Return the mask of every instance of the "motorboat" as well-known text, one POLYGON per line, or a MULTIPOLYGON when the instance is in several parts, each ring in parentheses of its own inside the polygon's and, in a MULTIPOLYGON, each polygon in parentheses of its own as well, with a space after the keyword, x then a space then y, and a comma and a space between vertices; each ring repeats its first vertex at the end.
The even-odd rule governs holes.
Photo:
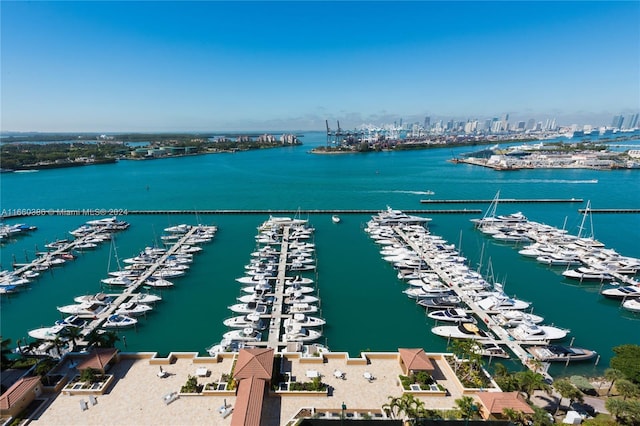
POLYGON ((568 333, 568 330, 552 326, 543 326, 531 323, 531 322, 526 321, 513 328, 508 330, 508 333, 515 339, 521 341, 539 341, 556 340, 565 338, 568 333))
POLYGON ((285 277, 285 284, 286 286, 297 285, 309 285, 314 283, 313 279, 305 277, 301 277, 300 275, 296 275, 295 277, 285 277))
POLYGON ((164 227, 164 232, 166 232, 172 234, 186 234, 191 228, 191 226, 186 224, 180 224, 178 225, 173 226, 165 228, 164 227))
POLYGON ((244 303, 240 303, 232 305, 228 307, 232 312, 247 314, 253 312, 261 315, 268 313, 268 305, 253 301, 255 302, 244 303))
POLYGON ((443 285, 433 286, 435 285, 426 285, 426 284, 420 287, 412 287, 402 291, 408 297, 412 299, 421 299, 455 295, 455 292, 449 288, 443 285))
POLYGON ((138 320, 129 316, 121 314, 111 314, 103 324, 102 327, 109 328, 126 328, 135 326, 137 324, 138 320))
POLYGON ((315 288, 307 286, 302 286, 298 284, 293 284, 295 285, 287 286, 285 289, 284 294, 287 295, 291 295, 292 293, 299 292, 303 294, 308 294, 313 292, 315 288))
POLYGON ((298 324, 294 324, 287 327, 285 327, 285 332, 283 336, 282 335, 282 340, 286 342, 295 342, 293 341, 306 342, 316 340, 322 336, 321 332, 303 327, 298 324))
POLYGON ((476 302, 476 303, 480 308, 487 312, 495 312, 505 310, 523 310, 529 308, 530 303, 517 299, 511 298, 505 295, 491 295, 476 302))
POLYGON ((431 221, 431 218, 427 218, 416 216, 406 214, 400 210, 393 209, 387 205, 387 209, 379 213, 371 218, 380 225, 385 225, 418 224, 424 225, 426 223, 431 221))
POLYGON ((292 263, 288 263, 286 267, 288 269, 286 270, 295 271, 310 271, 315 269, 316 267, 314 264, 302 263, 298 261, 293 261, 292 263))
POLYGON ((158 295, 147 293, 134 293, 129 300, 129 301, 133 302, 146 304, 150 304, 161 301, 162 297, 158 295))
POLYGON ((436 326, 431 329, 432 333, 442 337, 449 338, 469 339, 478 340, 492 340, 491 336, 486 332, 478 328, 477 325, 469 323, 462 323, 462 324, 451 326, 436 326))
POLYGON ((127 302, 122 304, 121 304, 115 312, 117 314, 132 316, 138 316, 143 315, 152 310, 151 306, 145 304, 134 302, 127 302))
POLYGON ((65 319, 58 320, 54 323, 57 325, 62 325, 68 327, 76 327, 80 328, 84 327, 87 323, 88 321, 85 319, 81 318, 76 315, 72 315, 64 318, 65 319))
POLYGON ((498 324, 503 327, 515 327, 526 321, 536 324, 541 323, 544 319, 543 317, 518 310, 505 310, 499 312, 493 316, 494 321, 498 324))
POLYGON ((591 268, 587 267, 580 267, 573 270, 567 270, 562 273, 563 276, 567 278, 581 281, 612 281, 615 279, 610 273, 600 269, 591 268))
POLYGON ((546 345, 544 346, 531 346, 525 349, 536 359, 542 362, 561 362, 582 361, 591 359, 597 355, 597 352, 592 350, 570 346, 558 345, 546 345))
POLYGON ((269 305, 272 304, 275 298, 274 296, 266 296, 265 294, 251 293, 252 294, 247 294, 236 298, 239 302, 244 303, 249 303, 253 302, 262 303, 269 305))
POLYGON ((318 307, 314 305, 311 305, 307 303, 295 303, 291 305, 290 305, 288 309, 288 313, 291 314, 301 313, 303 314, 314 313, 318 312, 318 307))
POLYGON ((640 313, 640 299, 638 298, 634 298, 627 300, 622 303, 622 307, 627 310, 632 312, 639 313, 640 313))
POLYGON ((498 344, 491 342, 478 342, 471 350, 476 353, 478 353, 483 356, 491 358, 503 358, 507 359, 510 358, 509 354, 500 346, 498 344))
POLYGON ((264 282, 249 286, 246 286, 241 289, 244 293, 260 295, 263 296, 267 294, 272 292, 273 289, 271 285, 265 281, 264 282))
POLYGON ((170 278, 176 278, 185 275, 185 271, 183 270, 179 270, 171 268, 163 268, 155 271, 152 275, 152 277, 157 278, 165 279, 170 278))
POLYGON ((543 264, 551 266, 572 266, 581 265, 582 262, 578 256, 574 254, 573 255, 569 254, 553 253, 551 254, 543 255, 536 257, 536 261, 543 264))
POLYGON ((112 286, 122 286, 127 287, 133 285, 133 281, 129 278, 126 276, 120 276, 116 277, 111 277, 99 280, 103 283, 112 286))
POLYGON ((462 299, 458 296, 442 296, 444 297, 439 297, 423 299, 418 300, 417 304, 424 307, 428 309, 435 309, 454 308, 459 307, 462 303, 462 299))
POLYGON ((226 339, 222 339, 220 342, 213 345, 206 349, 210 356, 214 357, 221 353, 232 352, 237 352, 241 349, 245 347, 245 342, 236 340, 226 339))
POLYGON ((153 276, 149 276, 143 283, 144 286, 147 286, 155 288, 166 288, 171 287, 174 285, 171 281, 153 276))
POLYGON ((117 295, 113 295, 107 294, 101 292, 94 295, 90 295, 76 296, 73 300, 78 303, 92 303, 109 304, 115 299, 117 295))
POLYGON ((640 297, 640 286, 630 285, 628 286, 620 286, 612 288, 605 289, 600 292, 604 296, 608 298, 625 299, 631 297, 640 297))
POLYGON ((304 327, 318 327, 327 324, 325 320, 320 318, 306 315, 302 313, 296 313, 290 318, 286 318, 284 321, 284 326, 286 327, 290 326, 297 325, 304 327))
POLYGON ((258 330, 251 327, 247 327, 242 329, 232 330, 223 334, 224 339, 245 341, 252 342, 256 342, 262 340, 262 333, 258 330))
POLYGON ((44 327, 31 330, 26 333, 30 336, 35 339, 42 340, 47 340, 52 341, 61 338, 61 333, 66 329, 67 325, 61 325, 57 324, 50 327, 44 327))
POLYGON ((268 322, 260 317, 260 315, 254 312, 244 315, 232 317, 224 320, 223 323, 226 326, 232 328, 248 328, 248 327, 259 330, 264 330, 268 326, 268 322))
POLYGON ((337 215, 332 215, 331 219, 333 223, 337 223, 336 224, 341 222, 341 218, 337 215))
POLYGON ((108 305, 103 303, 93 302, 82 302, 84 303, 68 305, 56 308, 61 312, 70 315, 77 315, 83 317, 94 317, 107 309, 108 305))
POLYGON ((473 323, 477 320, 472 316, 468 314, 465 310, 457 308, 449 308, 444 310, 438 310, 430 312, 427 316, 437 321, 441 321, 461 323, 473 323))
POLYGON ((273 280, 277 279, 277 277, 268 275, 247 275, 249 276, 245 276, 238 278, 236 278, 236 281, 242 284, 254 285, 258 284, 265 283, 269 280, 273 280))
POLYGON ((288 297, 285 297, 284 302, 285 304, 308 303, 314 303, 318 301, 318 297, 304 294, 300 291, 294 291, 293 294, 289 294, 288 297))

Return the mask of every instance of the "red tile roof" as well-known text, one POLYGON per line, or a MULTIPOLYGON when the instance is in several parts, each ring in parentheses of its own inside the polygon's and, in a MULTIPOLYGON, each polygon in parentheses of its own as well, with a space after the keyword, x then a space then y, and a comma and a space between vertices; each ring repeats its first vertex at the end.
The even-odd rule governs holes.
POLYGON ((433 364, 426 354, 423 349, 407 349, 399 348, 398 351, 403 362, 408 370, 417 371, 432 371, 435 369, 433 364))
POLYGON ((242 349, 239 353, 234 372, 234 379, 239 380, 250 377, 267 380, 271 379, 273 367, 273 360, 274 350, 270 348, 253 348, 251 349, 242 349))
POLYGON ((504 407, 520 411, 526 414, 533 414, 534 410, 525 402, 518 392, 482 392, 477 394, 477 396, 490 413, 496 415, 502 415, 504 407))
POLYGON ((4 410, 8 410, 16 401, 20 401, 23 397, 33 390, 40 382, 40 377, 36 376, 32 377, 21 378, 16 382, 4 393, 0 397, 0 409, 4 410))
POLYGON ((253 377, 242 379, 238 386, 237 396, 232 419, 231 420, 231 426, 259 426, 261 421, 262 407, 266 384, 266 380, 253 377))
POLYGON ((105 366, 117 355, 118 349, 114 348, 95 348, 78 364, 77 368, 79 371, 90 368, 98 370, 104 371, 105 366))

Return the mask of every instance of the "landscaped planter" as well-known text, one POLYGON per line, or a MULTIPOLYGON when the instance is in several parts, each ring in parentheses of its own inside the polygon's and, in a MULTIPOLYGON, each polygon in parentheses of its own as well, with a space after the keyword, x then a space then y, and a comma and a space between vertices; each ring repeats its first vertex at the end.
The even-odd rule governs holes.
POLYGON ((70 395, 79 394, 88 394, 101 395, 105 393, 114 379, 114 375, 105 375, 103 380, 94 382, 84 382, 79 380, 80 376, 78 375, 62 388, 63 393, 70 395))

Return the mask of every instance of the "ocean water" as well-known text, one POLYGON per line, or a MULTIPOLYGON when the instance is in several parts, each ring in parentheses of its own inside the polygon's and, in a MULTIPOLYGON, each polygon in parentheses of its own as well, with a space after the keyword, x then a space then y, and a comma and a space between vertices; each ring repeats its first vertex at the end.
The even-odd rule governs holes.
MULTIPOLYGON (((522 211, 528 218, 577 233, 584 218, 577 212, 590 200, 592 208, 640 208, 640 170, 595 171, 591 170, 529 170, 501 172, 446 161, 473 148, 441 148, 421 151, 334 155, 314 155, 308 151, 326 142, 324 133, 306 133, 300 147, 144 161, 121 161, 115 164, 0 175, 0 206, 2 210, 25 209, 185 210, 246 209, 378 209, 487 209, 485 204, 420 204, 421 199, 492 199, 499 190, 502 198, 582 198, 584 203, 524 204, 499 204, 498 214, 522 211)), ((133 256, 146 246, 157 243, 164 227, 180 223, 216 224, 220 231, 195 259, 187 276, 175 280, 175 288, 162 291, 163 301, 132 330, 120 331, 120 349, 135 351, 194 351, 203 353, 227 331, 221 322, 233 314, 227 308, 241 292, 235 278, 242 276, 255 246, 256 227, 269 217, 261 214, 225 215, 186 215, 131 215, 119 217, 132 223, 130 229, 116 235, 115 242, 84 253, 75 261, 46 273, 21 293, 0 299, 0 325, 2 338, 25 339, 29 329, 49 325, 62 316, 55 307, 72 303, 73 296, 101 292, 100 280, 116 267, 117 260, 133 256)), ((396 278, 396 271, 382 259, 378 247, 362 229, 371 215, 344 214, 340 224, 333 224, 328 214, 301 215, 314 227, 318 270, 313 274, 321 300, 321 316, 327 320, 321 342, 335 351, 346 351, 355 356, 362 350, 393 351, 400 347, 422 347, 429 351, 446 351, 447 341, 429 333, 433 324, 423 310, 401 292, 407 286, 396 278)), ((506 292, 533 303, 535 313, 545 317, 545 323, 568 328, 575 345, 597 350, 601 357, 597 366, 592 363, 553 367, 556 374, 595 374, 607 367, 614 346, 627 343, 640 344, 640 317, 623 311, 616 302, 601 297, 599 284, 576 284, 562 278, 562 269, 550 268, 519 256, 515 246, 496 242, 474 230, 470 220, 483 214, 433 214, 429 229, 460 247, 471 264, 485 272, 490 261, 496 279, 504 283, 506 292)), ((91 216, 44 216, 7 220, 39 226, 37 231, 0 246, 2 269, 31 258, 47 242, 64 237, 91 216)), ((624 255, 640 257, 640 214, 595 214, 584 223, 597 238, 624 255)))

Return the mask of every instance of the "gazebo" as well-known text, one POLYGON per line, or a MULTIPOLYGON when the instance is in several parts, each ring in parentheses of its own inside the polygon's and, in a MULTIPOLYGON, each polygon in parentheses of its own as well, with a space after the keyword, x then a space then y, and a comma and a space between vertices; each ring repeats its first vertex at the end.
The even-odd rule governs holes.
POLYGON ((262 408, 265 392, 267 392, 272 376, 274 357, 274 350, 270 348, 256 348, 252 349, 244 349, 240 350, 234 371, 233 377, 238 383, 236 401, 231 422, 231 426, 259 426, 262 414, 262 408))
POLYGON ((408 375, 420 371, 425 371, 432 374, 435 369, 433 363, 429 358, 423 349, 408 349, 398 348, 399 356, 399 363, 404 375, 408 375))
POLYGON ((118 349, 114 348, 95 348, 80 361, 77 366, 78 371, 82 371, 88 369, 98 370, 103 376, 112 364, 118 361, 119 357, 118 349))

